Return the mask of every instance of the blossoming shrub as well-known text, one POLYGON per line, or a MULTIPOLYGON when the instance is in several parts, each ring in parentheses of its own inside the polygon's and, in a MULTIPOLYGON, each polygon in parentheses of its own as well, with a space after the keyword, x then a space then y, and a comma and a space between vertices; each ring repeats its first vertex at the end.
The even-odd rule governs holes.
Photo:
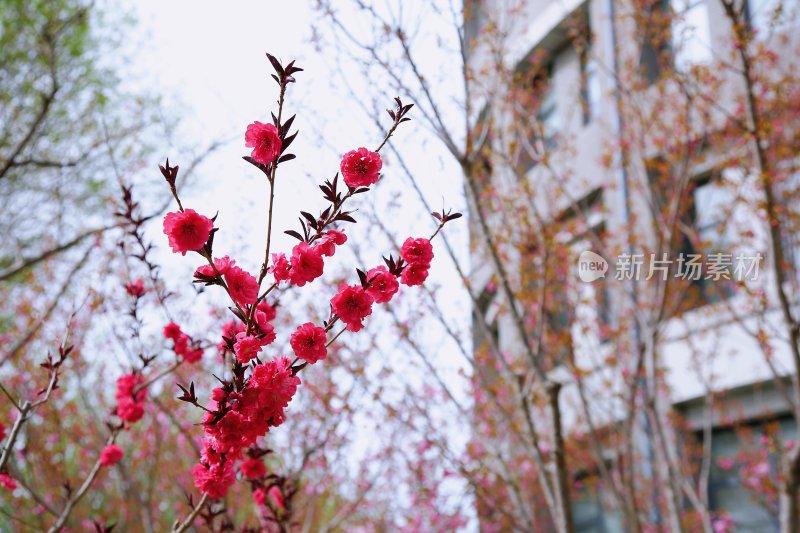
MULTIPOLYGON (((325 260, 349 240, 342 225, 355 222, 352 211, 346 210, 358 195, 368 193, 381 177, 382 162, 380 151, 412 108, 396 99, 396 108, 388 112, 393 121, 382 143, 373 151, 363 147, 344 153, 338 175, 319 186, 326 206, 316 215, 302 210, 299 229, 284 232, 300 241, 288 253, 272 251, 274 189, 279 167, 297 157, 287 151, 298 132, 290 133, 294 116, 284 120, 284 96, 299 69, 293 62, 285 66, 269 55, 280 92, 277 113, 268 124, 255 121, 246 128, 245 142, 253 150, 245 159, 263 173, 270 188, 264 257, 257 275, 246 271, 228 256, 214 257, 215 240, 225 235, 214 224, 214 220, 183 206, 174 185, 179 169, 168 164, 160 168, 179 207, 165 216, 163 230, 174 253, 194 253, 205 261, 195 269, 194 282, 217 288, 227 299, 234 317, 220 333, 219 350, 230 366, 231 379, 223 379, 203 402, 193 385, 183 386, 181 399, 203 410, 202 429, 205 435, 200 459, 192 472, 196 486, 204 495, 202 500, 222 498, 236 481, 238 472, 249 481, 254 501, 276 518, 286 510, 280 481, 268 473, 261 457, 265 452, 258 445, 258 440, 287 419, 285 411, 301 384, 300 373, 308 365, 324 360, 332 343, 345 331, 359 332, 377 304, 389 304, 401 285, 421 285, 426 278, 434 255, 429 238, 409 237, 397 258, 390 254, 383 264, 356 271, 357 282, 341 285, 336 293, 329 296, 330 308, 328 318, 320 323, 305 322, 295 327, 289 341, 294 356, 268 351, 277 336, 272 322, 277 314, 266 298, 275 292, 309 287, 324 274, 325 260)), ((197 361, 191 339, 182 332, 180 326, 171 322, 165 327, 164 336, 173 341, 175 353, 188 362, 197 361)), ((139 405, 142 401, 128 385, 121 396, 128 405, 139 405)), ((434 213, 438 223, 437 231, 460 213, 434 213)))

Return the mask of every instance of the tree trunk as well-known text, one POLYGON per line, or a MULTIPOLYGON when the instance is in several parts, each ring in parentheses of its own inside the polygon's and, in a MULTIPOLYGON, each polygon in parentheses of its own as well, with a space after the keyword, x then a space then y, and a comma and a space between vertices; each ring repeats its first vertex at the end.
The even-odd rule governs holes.
POLYGON ((781 533, 795 533, 800 530, 800 511, 798 508, 798 490, 800 482, 800 442, 795 444, 785 462, 783 469, 785 476, 780 488, 779 502, 780 514, 780 529, 781 533))
POLYGON ((560 383, 549 381, 546 386, 553 421, 554 443, 554 460, 556 468, 556 493, 558 514, 556 528, 561 533, 574 533, 574 527, 571 507, 570 482, 566 461, 561 416, 559 405, 559 396, 562 385, 560 383))

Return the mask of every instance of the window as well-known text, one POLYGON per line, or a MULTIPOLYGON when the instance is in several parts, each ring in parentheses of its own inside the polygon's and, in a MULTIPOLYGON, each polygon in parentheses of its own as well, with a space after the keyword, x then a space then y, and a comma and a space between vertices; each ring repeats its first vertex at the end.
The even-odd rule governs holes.
POLYGON ((486 6, 483 6, 481 0, 467 0, 464 4, 463 10, 464 20, 464 31, 465 39, 469 45, 473 40, 477 38, 481 30, 487 22, 487 18, 485 12, 486 6))
MULTIPOLYGON (((732 519, 737 532, 778 532, 777 514, 761 496, 754 482, 753 476, 770 477, 775 483, 778 466, 778 457, 773 453, 764 454, 765 448, 757 443, 763 432, 764 425, 758 424, 743 427, 743 435, 737 434, 736 430, 728 428, 713 429, 711 457, 712 461, 708 490, 709 501, 712 511, 724 513, 732 519), (760 453, 763 457, 764 467, 759 466, 760 453), (743 441, 743 436, 750 437, 743 441)), ((782 440, 793 434, 796 423, 787 417, 777 421, 777 437, 782 440)), ((697 435, 698 440, 702 440, 702 435, 697 435)))
POLYGON ((640 70, 645 80, 651 84, 657 81, 667 69, 674 67, 677 71, 685 71, 693 65, 711 62, 711 39, 707 0, 655 0, 644 13, 640 22, 643 26, 640 59, 640 70))
POLYGON ((768 35, 772 27, 779 26, 779 18, 785 17, 793 0, 751 0, 747 0, 746 5, 746 17, 749 27, 760 36, 768 35))
POLYGON ((639 66, 642 77, 650 84, 654 83, 662 76, 662 66, 668 63, 671 56, 671 49, 669 37, 669 0, 651 0, 650 5, 642 9, 639 21, 640 29, 640 53, 639 66))
POLYGON ((583 124, 586 125, 590 123, 595 116, 599 107, 600 95, 600 91, 597 62, 593 54, 590 40, 585 47, 580 51, 581 77, 581 100, 583 124))
POLYGON ((496 283, 493 278, 487 285, 477 298, 477 304, 472 312, 477 316, 473 316, 473 343, 476 348, 491 340, 486 338, 482 324, 479 324, 478 314, 482 315, 488 328, 488 334, 496 346, 499 340, 499 333, 497 317, 499 308, 498 302, 496 296, 496 283))
POLYGON ((535 114, 535 118, 538 125, 536 129, 544 145, 545 149, 550 150, 554 149, 557 144, 557 137, 560 127, 560 122, 557 105, 556 92, 554 89, 554 66, 552 61, 543 70, 545 71, 534 77, 533 84, 533 90, 535 99, 538 103, 535 114))
POLYGON ((672 23, 672 47, 674 51, 674 61, 677 71, 684 71, 696 64, 709 63, 711 59, 711 42, 707 0, 672 0, 672 6, 674 17, 672 23))
POLYGON ((798 286, 798 272, 800 272, 800 213, 797 207, 800 196, 800 173, 793 169, 788 174, 773 181, 773 189, 777 202, 777 211, 782 249, 784 256, 784 263, 782 267, 786 274, 787 281, 794 285, 796 291, 798 286))
POLYGON ((582 199, 556 219, 552 221, 545 231, 532 238, 535 242, 521 262, 523 283, 527 290, 523 291, 521 301, 524 308, 529 310, 527 319, 531 331, 542 331, 543 368, 549 370, 573 360, 576 348, 588 337, 592 337, 592 342, 608 340, 611 311, 608 287, 603 279, 588 283, 579 283, 575 267, 580 253, 589 249, 600 253, 603 241, 602 189, 597 189, 582 199))
MULTIPOLYGON (((584 533, 624 533, 622 513, 613 507, 601 482, 601 478, 595 470, 588 471, 584 470, 575 475, 571 495, 571 506, 575 530, 584 533)), ((614 466, 607 461, 608 470, 613 470, 614 466)))
POLYGON ((727 217, 727 208, 730 198, 719 171, 713 171, 694 177, 678 199, 674 197, 674 183, 676 179, 669 165, 661 158, 650 162, 648 173, 653 190, 654 207, 663 222, 667 221, 672 206, 677 202, 680 215, 678 227, 670 237, 672 242, 663 244, 669 249, 656 251, 657 257, 667 251, 671 265, 668 280, 671 297, 670 306, 677 314, 725 299, 733 295, 735 288, 731 250, 725 234, 724 223, 727 217))

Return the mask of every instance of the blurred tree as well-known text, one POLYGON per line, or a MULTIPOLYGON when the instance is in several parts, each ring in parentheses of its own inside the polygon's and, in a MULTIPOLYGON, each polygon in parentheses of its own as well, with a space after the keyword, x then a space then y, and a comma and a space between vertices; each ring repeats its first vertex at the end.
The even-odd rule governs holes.
POLYGON ((131 21, 117 17, 112 21, 97 3, 78 0, 33 1, 1 0, 0 5, 0 207, 4 214, 0 223, 0 234, 5 236, 0 247, 0 279, 7 281, 10 276, 53 255, 76 247, 104 230, 103 224, 108 222, 105 195, 117 174, 135 166, 146 149, 145 134, 148 127, 156 123, 157 100, 150 96, 127 93, 119 73, 121 29, 131 21))

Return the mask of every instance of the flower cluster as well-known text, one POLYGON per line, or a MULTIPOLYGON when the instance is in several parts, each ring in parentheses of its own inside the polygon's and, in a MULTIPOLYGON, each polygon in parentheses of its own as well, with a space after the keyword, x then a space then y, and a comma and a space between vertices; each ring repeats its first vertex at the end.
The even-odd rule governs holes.
MULTIPOLYGON (((285 419, 285 410, 301 381, 293 372, 290 359, 284 355, 279 358, 256 365, 242 390, 238 392, 222 387, 215 388, 202 423, 207 437, 204 442, 204 453, 200 463, 193 470, 196 486, 211 497, 222 497, 235 479, 234 463, 242 458, 244 449, 252 445, 272 427, 278 427, 285 419)), ((252 464, 243 467, 252 473, 252 464)))
MULTIPOLYGON (((194 391, 194 385, 180 388, 185 392, 179 399, 205 409, 202 422, 205 435, 200 461, 192 470, 195 486, 210 498, 222 498, 236 479, 237 466, 243 477, 251 480, 255 502, 283 512, 289 507, 284 500, 288 493, 273 482, 266 482, 267 472, 256 441, 284 422, 286 409, 300 385, 298 374, 305 366, 325 359, 328 354, 328 333, 339 320, 352 332, 361 330, 375 303, 388 303, 399 290, 399 284, 420 285, 427 277, 433 255, 429 239, 408 239, 401 250, 402 259, 386 258, 386 266, 377 266, 366 272, 358 271, 361 284, 342 285, 331 299, 331 316, 321 325, 306 321, 290 335, 289 344, 297 357, 295 361, 284 355, 262 360, 261 354, 276 338, 274 325, 275 310, 264 298, 284 282, 296 287, 304 287, 322 276, 325 268, 325 258, 332 257, 349 238, 337 224, 356 221, 342 206, 352 197, 366 192, 379 180, 382 163, 380 153, 362 147, 348 152, 342 157, 340 168, 347 191, 338 191, 338 176, 320 186, 328 206, 317 216, 301 211, 301 231, 285 231, 299 240, 289 253, 270 253, 270 237, 258 278, 242 268, 229 256, 213 257, 214 222, 190 209, 184 209, 174 187, 178 167, 161 168, 181 210, 166 215, 163 228, 174 253, 196 252, 207 261, 194 272, 195 282, 223 288, 235 304, 231 309, 237 319, 224 325, 219 350, 222 355, 233 354, 231 365, 232 378, 214 389, 207 404, 202 407, 194 391), (271 273, 275 283, 260 294, 266 273, 271 273)), ((294 116, 282 122, 280 109, 269 124, 253 121, 245 131, 245 145, 253 150, 245 159, 266 175, 270 190, 270 222, 276 174, 279 165, 296 157, 285 152, 297 134, 289 134, 294 116)), ((131 375, 121 378, 118 387, 119 414, 126 420, 139 418, 122 414, 141 405, 143 397, 133 394, 136 377, 131 375)), ((169 323, 163 334, 173 340, 176 353, 188 361, 187 349, 198 349, 176 324, 169 323)), ((293 74, 301 70, 292 63, 285 66, 268 54, 281 90, 280 107, 288 84, 294 82, 293 74)), ((410 108, 396 98, 397 110, 388 112, 394 122, 380 149, 399 125, 410 108)), ((442 226, 447 219, 434 214, 442 226)))
POLYGON ((429 240, 424 238, 408 238, 401 247, 401 257, 409 264, 403 271, 401 278, 401 282, 409 286, 421 285, 427 277, 431 262, 433 258, 433 253, 431 244, 429 240))
POLYGON ((144 400, 146 396, 146 389, 141 387, 143 380, 141 375, 129 373, 122 376, 117 380, 117 390, 115 396, 117 403, 116 413, 118 417, 128 424, 134 423, 141 419, 144 414, 144 400))
POLYGON ((165 326, 163 331, 164 337, 173 341, 173 351, 187 363, 197 363, 202 357, 203 353, 203 349, 199 347, 197 342, 192 340, 192 338, 181 330, 180 326, 172 321, 165 326))
POLYGON ((324 264, 323 256, 329 257, 334 255, 336 246, 344 244, 348 238, 343 231, 329 230, 324 233, 312 244, 301 242, 294 246, 290 259, 281 253, 272 255, 272 266, 270 270, 274 277, 276 283, 288 281, 293 285, 300 287, 315 280, 323 274, 324 264))
POLYGON ((262 348, 272 343, 276 338, 274 327, 270 322, 275 316, 275 312, 273 308, 265 302, 261 302, 257 305, 253 315, 253 323, 249 334, 244 327, 236 327, 236 331, 234 337, 233 351, 238 361, 242 363, 247 363, 258 355, 262 348))

